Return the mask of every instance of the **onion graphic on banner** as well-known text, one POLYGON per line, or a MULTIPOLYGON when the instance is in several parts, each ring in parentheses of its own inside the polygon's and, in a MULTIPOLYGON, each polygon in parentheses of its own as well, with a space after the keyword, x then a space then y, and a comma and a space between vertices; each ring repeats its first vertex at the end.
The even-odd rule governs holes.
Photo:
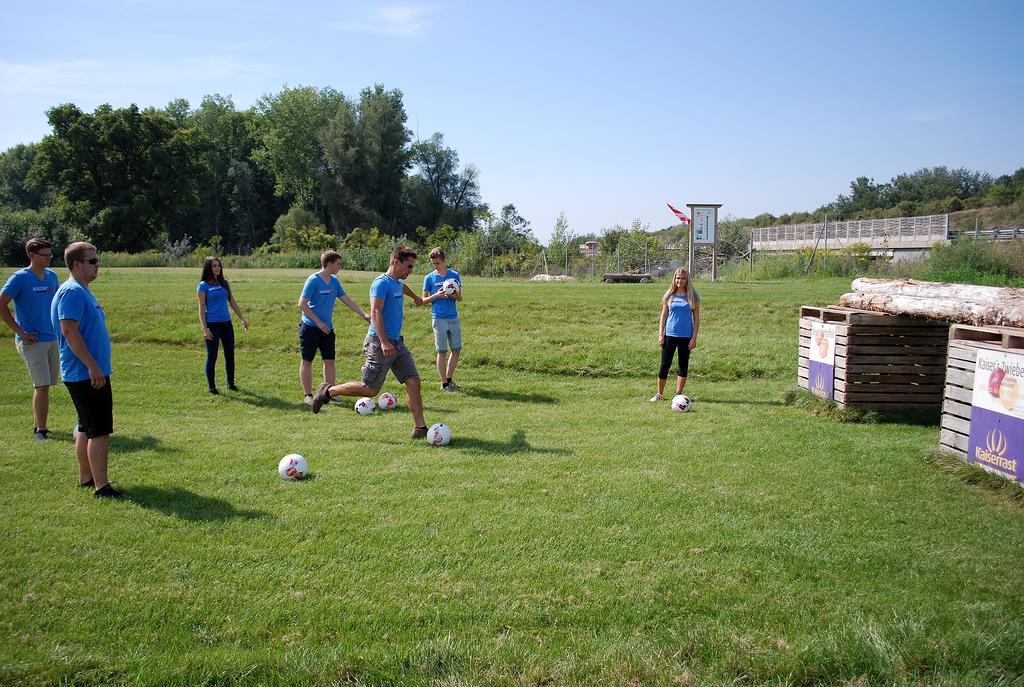
POLYGON ((811 338, 808 357, 808 386, 812 393, 821 398, 830 400, 834 399, 835 355, 836 329, 835 325, 816 322, 811 324, 811 338))
POLYGON ((972 396, 971 420, 968 441, 968 460, 989 471, 1011 480, 1019 482, 1024 481, 1024 409, 1020 402, 1020 391, 1024 377, 1024 355, 984 349, 978 349, 977 355, 972 396))

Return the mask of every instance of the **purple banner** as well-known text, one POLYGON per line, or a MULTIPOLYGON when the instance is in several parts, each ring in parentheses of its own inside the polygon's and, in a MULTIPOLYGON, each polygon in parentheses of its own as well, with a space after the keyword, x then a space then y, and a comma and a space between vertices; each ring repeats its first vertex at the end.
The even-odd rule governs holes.
POLYGON ((813 360, 808 360, 808 389, 817 396, 824 399, 831 400, 834 398, 834 366, 829 364, 813 360))
POLYGON ((982 408, 975 405, 971 411, 970 431, 968 445, 968 461, 974 463, 1019 483, 1024 481, 1024 422, 1012 416, 982 408))

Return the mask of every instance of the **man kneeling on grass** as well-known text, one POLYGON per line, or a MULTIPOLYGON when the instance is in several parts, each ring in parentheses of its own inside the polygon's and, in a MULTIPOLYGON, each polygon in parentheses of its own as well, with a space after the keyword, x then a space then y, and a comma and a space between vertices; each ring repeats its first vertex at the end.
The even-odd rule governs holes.
POLYGON ((359 397, 364 396, 375 397, 380 391, 389 370, 393 370, 398 381, 406 386, 408 404, 414 420, 413 438, 426 438, 427 429, 423 414, 420 378, 411 353, 405 345, 401 333, 404 315, 404 295, 409 295, 418 307, 448 295, 442 293, 421 299, 404 281, 412 272, 417 260, 417 252, 405 246, 397 246, 392 253, 388 270, 373 281, 370 290, 370 326, 363 345, 365 363, 362 368, 361 381, 352 381, 333 386, 327 382, 322 383, 313 398, 312 410, 316 414, 332 397, 341 396, 359 397))

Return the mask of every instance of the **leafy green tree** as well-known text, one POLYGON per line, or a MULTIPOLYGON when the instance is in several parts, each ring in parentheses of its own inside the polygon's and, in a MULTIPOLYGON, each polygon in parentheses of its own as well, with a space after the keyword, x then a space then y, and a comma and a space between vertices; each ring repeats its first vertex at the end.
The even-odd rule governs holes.
POLYGON ((37 191, 52 186, 58 194, 57 203, 63 208, 64 220, 82 227, 87 235, 105 250, 139 251, 154 246, 158 237, 165 235, 177 212, 195 202, 190 182, 193 171, 188 144, 169 117, 154 110, 140 111, 137 106, 116 109, 104 104, 89 115, 72 104, 65 104, 48 110, 48 120, 54 132, 40 143, 29 177, 30 186, 37 191))
POLYGON ((568 264, 577 253, 580 240, 570 229, 565 215, 562 211, 556 220, 551 237, 548 244, 548 261, 553 265, 559 265, 564 269, 568 269, 568 264))
POLYGON ((471 163, 460 170, 458 152, 444 145, 442 133, 435 133, 429 140, 416 143, 412 147, 412 160, 417 173, 406 180, 405 188, 406 208, 406 226, 421 225, 433 230, 442 224, 449 224, 460 230, 471 228, 474 222, 474 211, 480 206, 479 170, 471 163))
POLYGON ((280 201, 274 197, 273 181, 269 173, 256 166, 251 159, 259 144, 256 134, 256 110, 237 111, 230 97, 212 95, 204 97, 199 108, 186 118, 184 124, 197 170, 194 180, 199 200, 196 210, 172 238, 186 231, 202 241, 215 234, 221 235, 228 250, 241 251, 255 246, 269 238, 273 220, 281 212, 280 201))
POLYGON ((341 94, 331 88, 298 87, 293 89, 286 88, 274 96, 263 96, 256 106, 261 119, 258 133, 262 147, 253 152, 253 158, 273 175, 277 194, 313 210, 317 209, 319 200, 317 192, 324 163, 324 155, 319 132, 344 103, 345 99, 341 94))
POLYGON ((373 227, 369 229, 364 229, 360 227, 355 227, 344 239, 343 244, 348 248, 358 247, 377 248, 387 243, 387 236, 381 233, 378 227, 373 227))
POLYGON ((178 98, 173 100, 164 108, 163 113, 173 121, 180 128, 184 126, 189 118, 191 110, 189 100, 182 98, 178 98))
POLYGON ((387 91, 379 84, 361 91, 359 104, 344 101, 320 133, 320 141, 324 152, 325 168, 320 189, 323 201, 337 231, 364 224, 381 225, 392 235, 399 233, 402 214, 402 188, 411 153, 408 147, 411 134, 405 126, 406 118, 401 92, 397 90, 387 91))
POLYGON ((28 209, 39 209, 43 202, 44 194, 43 190, 31 188, 26 185, 27 178, 38 149, 37 144, 20 144, 0 153, 0 206, 13 210, 28 209))

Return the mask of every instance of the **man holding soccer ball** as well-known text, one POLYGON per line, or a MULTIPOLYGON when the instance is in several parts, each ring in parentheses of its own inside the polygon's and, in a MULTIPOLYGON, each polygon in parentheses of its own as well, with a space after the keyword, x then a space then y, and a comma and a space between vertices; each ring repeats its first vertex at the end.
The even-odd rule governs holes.
POLYGON ((443 390, 453 393, 456 389, 453 378, 462 346, 461 328, 456 303, 462 300, 460 275, 455 271, 447 267, 445 251, 440 247, 436 247, 429 252, 430 261, 435 270, 424 277, 422 296, 425 300, 443 292, 448 294, 448 298, 438 298, 432 302, 432 328, 434 333, 437 356, 436 362, 443 390))
POLYGON ((447 294, 436 294, 425 299, 420 297, 403 281, 411 275, 417 259, 417 253, 413 249, 399 245, 392 251, 389 269, 373 281, 370 290, 370 326, 362 348, 365 358, 360 381, 351 381, 336 386, 324 381, 313 397, 312 410, 315 414, 333 397, 340 396, 359 397, 363 396, 374 397, 379 393, 389 370, 393 371, 398 381, 406 386, 408 404, 414 420, 412 438, 427 438, 427 427, 424 419, 421 392, 421 381, 411 353, 404 343, 401 332, 404 315, 404 295, 410 296, 417 306, 442 298, 447 298, 447 294))

